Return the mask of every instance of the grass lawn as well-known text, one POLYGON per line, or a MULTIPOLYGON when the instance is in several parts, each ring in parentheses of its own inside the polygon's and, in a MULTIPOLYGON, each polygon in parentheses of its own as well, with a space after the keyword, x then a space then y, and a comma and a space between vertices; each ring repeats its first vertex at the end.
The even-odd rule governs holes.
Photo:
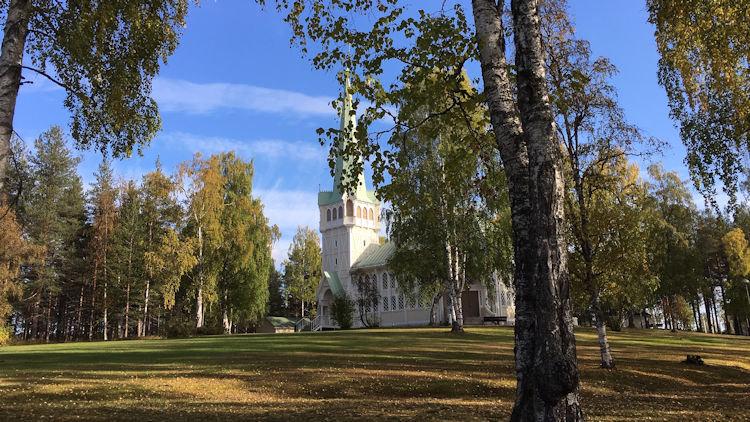
MULTIPOLYGON (((399 329, 270 335, 217 336, 177 340, 150 340, 16 346, 0 348, 0 420, 189 420, 212 421, 245 420, 366 420, 370 419, 463 420, 507 419, 511 411, 515 385, 512 328, 469 328, 463 336, 452 336, 443 329, 399 329)), ((750 338, 644 330, 632 330, 610 335, 618 369, 610 371, 598 369, 598 347, 594 330, 580 328, 577 332, 584 412, 588 420, 677 420, 681 421, 750 420, 750 338), (687 354, 700 354, 707 364, 701 367, 680 364, 687 354)))

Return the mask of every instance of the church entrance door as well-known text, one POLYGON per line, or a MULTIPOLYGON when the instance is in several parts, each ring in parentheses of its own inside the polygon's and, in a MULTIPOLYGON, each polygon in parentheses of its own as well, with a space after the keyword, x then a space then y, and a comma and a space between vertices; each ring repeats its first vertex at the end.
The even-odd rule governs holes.
POLYGON ((478 291, 464 291, 462 294, 462 302, 463 312, 464 318, 471 317, 480 317, 478 291))

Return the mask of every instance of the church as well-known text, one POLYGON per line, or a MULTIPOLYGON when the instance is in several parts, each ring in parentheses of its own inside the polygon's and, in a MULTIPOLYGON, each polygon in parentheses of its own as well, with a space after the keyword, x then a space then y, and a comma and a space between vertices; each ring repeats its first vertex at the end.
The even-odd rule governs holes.
MULTIPOLYGON (((340 189, 341 178, 353 174, 354 157, 344 158, 339 155, 335 164, 332 190, 319 192, 318 197, 322 254, 322 277, 316 293, 317 312, 312 324, 312 330, 337 329, 338 325, 331 316, 331 310, 335 295, 347 294, 353 300, 357 295, 356 279, 363 278, 365 282, 374 284, 381 294, 378 309, 371 309, 367 319, 378 322, 379 327, 412 326, 424 326, 430 323, 431 301, 413 300, 417 293, 407 294, 399 289, 398 280, 388 268, 388 260, 395 250, 395 244, 389 241, 381 242, 381 204, 374 190, 367 190, 363 171, 358 175, 355 188, 348 193, 340 189)), ((485 317, 502 317, 511 325, 514 321, 513 293, 498 277, 494 275, 490 289, 485 283, 471 284, 462 295, 465 325, 484 323, 485 317)), ((342 137, 345 143, 355 142, 353 132, 344 129, 356 127, 356 117, 352 110, 352 96, 346 92, 341 113, 341 133, 350 132, 349 136, 342 137)), ((437 305, 436 320, 438 324, 448 324, 448 313, 445 300, 441 299, 437 305)), ((354 328, 362 327, 360 315, 354 314, 354 328)), ((358 157, 357 167, 362 168, 362 158, 358 157)))

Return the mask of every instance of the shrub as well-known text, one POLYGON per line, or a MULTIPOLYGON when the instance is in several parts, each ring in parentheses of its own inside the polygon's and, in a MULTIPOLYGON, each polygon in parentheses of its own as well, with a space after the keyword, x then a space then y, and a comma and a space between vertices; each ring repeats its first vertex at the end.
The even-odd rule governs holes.
POLYGON ((338 324, 341 329, 348 329, 352 327, 353 323, 353 316, 355 308, 354 302, 345 294, 335 295, 331 308, 332 317, 338 324))
POLYGON ((164 330, 164 334, 169 338, 182 338, 189 337, 195 333, 195 322, 191 320, 187 319, 179 318, 172 318, 166 322, 164 330))
POLYGON ((0 346, 3 346, 8 345, 12 342, 13 338, 12 333, 10 327, 6 326, 0 326, 0 346))

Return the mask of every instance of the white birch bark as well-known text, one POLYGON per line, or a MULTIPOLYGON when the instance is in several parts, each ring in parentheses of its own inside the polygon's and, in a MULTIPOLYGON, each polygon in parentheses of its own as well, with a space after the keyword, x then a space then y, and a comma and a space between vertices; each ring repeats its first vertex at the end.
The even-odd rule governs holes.
POLYGON ((570 303, 564 237, 564 183, 560 150, 553 135, 553 118, 547 94, 537 0, 511 0, 516 58, 517 80, 517 99, 508 76, 502 15, 504 2, 492 0, 472 0, 484 86, 494 133, 508 181, 510 200, 516 270, 514 279, 516 303, 515 349, 517 380, 516 398, 511 421, 576 421, 583 420, 578 394, 579 380, 570 303))
POLYGON ((13 121, 17 97, 21 82, 23 54, 28 30, 29 16, 31 12, 31 0, 10 0, 7 10, 2 45, 0 49, 0 191, 2 191, 6 175, 7 168, 11 153, 10 148, 10 141, 13 131, 13 121))

